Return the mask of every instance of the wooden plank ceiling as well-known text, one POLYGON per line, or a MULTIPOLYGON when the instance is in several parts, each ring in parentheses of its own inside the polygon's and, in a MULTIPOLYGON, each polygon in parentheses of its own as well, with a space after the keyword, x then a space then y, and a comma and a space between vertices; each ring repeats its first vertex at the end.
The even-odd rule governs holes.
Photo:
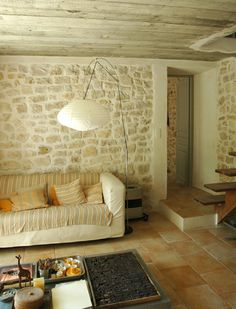
POLYGON ((206 53, 192 50, 189 46, 199 40, 236 25, 236 0, 96 0, 0 0, 0 55, 39 55, 62 56, 86 56, 123 57, 154 58, 177 59, 219 60, 230 55, 220 53, 206 53))

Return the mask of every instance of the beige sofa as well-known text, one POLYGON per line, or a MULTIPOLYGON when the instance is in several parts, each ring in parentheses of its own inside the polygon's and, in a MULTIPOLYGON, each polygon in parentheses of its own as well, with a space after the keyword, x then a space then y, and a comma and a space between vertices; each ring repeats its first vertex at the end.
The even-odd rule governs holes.
POLYGON ((37 245, 45 244, 75 242, 110 238, 123 236, 125 228, 125 188, 122 182, 116 177, 109 173, 88 173, 80 174, 75 172, 66 174, 58 173, 52 173, 25 175, 10 175, 0 176, 0 196, 6 196, 14 192, 21 188, 27 188, 48 183, 48 185, 54 184, 58 185, 68 183, 80 177, 80 183, 85 186, 101 182, 104 200, 104 204, 97 205, 61 206, 52 206, 47 208, 30 210, 26 210, 18 212, 6 212, 0 211, 0 248, 9 247, 37 245))

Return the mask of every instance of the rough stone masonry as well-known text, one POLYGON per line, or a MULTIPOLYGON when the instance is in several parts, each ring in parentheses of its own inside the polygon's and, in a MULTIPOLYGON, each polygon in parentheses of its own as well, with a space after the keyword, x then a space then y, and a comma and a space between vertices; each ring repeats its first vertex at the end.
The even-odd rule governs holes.
MULTIPOLYGON (((117 83, 103 70, 97 69, 88 94, 88 98, 96 99, 98 103, 109 108, 111 115, 111 121, 101 129, 84 132, 80 132, 61 126, 57 121, 57 115, 61 108, 73 100, 79 99, 83 97, 91 72, 87 71, 87 66, 71 64, 24 64, 18 63, 0 64, 0 174, 6 174, 33 173, 38 172, 79 170, 80 172, 87 171, 110 171, 123 180, 124 179, 125 165, 124 140, 121 119, 121 112, 118 99, 117 83)), ((151 130, 153 103, 153 91, 152 70, 151 66, 137 66, 117 65, 116 70, 120 83, 122 105, 128 140, 129 160, 128 170, 129 182, 141 184, 146 195, 152 186, 152 178, 150 168, 152 145, 152 134, 151 130)))

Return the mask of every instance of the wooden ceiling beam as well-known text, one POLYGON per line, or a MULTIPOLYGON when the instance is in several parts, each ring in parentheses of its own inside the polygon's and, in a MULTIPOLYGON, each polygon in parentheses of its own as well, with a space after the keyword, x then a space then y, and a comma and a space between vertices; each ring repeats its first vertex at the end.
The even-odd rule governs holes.
POLYGON ((33 30, 25 28, 18 28, 16 33, 13 29, 6 28, 0 26, 0 41, 7 39, 12 39, 16 38, 16 40, 21 37, 24 37, 30 40, 30 38, 38 37, 38 39, 43 39, 48 40, 48 38, 53 39, 53 38, 57 39, 59 38, 66 41, 70 39, 75 41, 78 39, 92 39, 95 44, 97 39, 118 40, 139 41, 141 43, 144 41, 159 41, 168 42, 172 44, 173 40, 178 41, 185 43, 190 43, 195 41, 202 37, 204 37, 197 34, 192 35, 188 34, 182 35, 184 34, 169 32, 155 32, 151 31, 147 32, 143 31, 131 31, 127 32, 123 30, 109 29, 111 30, 91 29, 82 29, 78 31, 74 29, 66 28, 61 31, 57 31, 56 29, 50 30, 44 29, 46 30, 36 30, 38 29, 33 30))
POLYGON ((101 49, 103 50, 98 49, 86 50, 71 49, 70 52, 66 49, 51 49, 46 46, 40 49, 38 47, 33 50, 32 49, 30 54, 28 48, 18 48, 15 46, 10 46, 6 45, 0 48, 0 55, 23 55, 27 56, 31 55, 40 56, 55 56, 62 57, 60 56, 81 57, 120 57, 135 58, 172 59, 192 60, 211 61, 215 61, 219 60, 221 56, 207 53, 201 55, 198 53, 191 53, 186 52, 186 50, 175 52, 175 58, 173 58, 173 50, 146 51, 144 50, 141 54, 139 50, 137 52, 132 49, 128 51, 121 50, 101 49))
MULTIPOLYGON (((220 31, 222 29, 222 25, 219 23, 213 26, 209 25, 208 26, 204 25, 199 26, 188 23, 183 21, 182 24, 178 24, 170 23, 162 21, 154 23, 150 22, 140 22, 112 21, 108 21, 93 19, 81 19, 75 18, 71 19, 63 18, 32 17, 23 16, 15 18, 14 16, 4 15, 0 15, 0 31, 5 28, 13 28, 16 32, 20 28, 26 27, 32 29, 42 29, 46 30, 53 29, 58 29, 58 32, 64 29, 68 28, 80 30, 81 29, 109 29, 113 28, 118 30, 123 29, 127 32, 130 30, 141 31, 153 31, 161 32, 166 31, 185 34, 186 33, 193 34, 191 33, 203 34, 207 34, 220 31)), ((228 26, 235 24, 232 22, 228 22, 228 26)))
MULTIPOLYGON (((109 38, 104 39, 102 38, 96 38, 96 44, 94 44, 95 39, 90 37, 72 39, 67 37, 68 38, 43 37, 39 38, 36 36, 1 36, 0 46, 6 44, 14 44, 19 45, 17 43, 30 45, 34 46, 47 45, 50 47, 57 46, 64 46, 66 49, 72 46, 77 47, 83 46, 85 48, 96 46, 103 46, 108 48, 109 46, 112 48, 114 47, 119 48, 120 46, 124 46, 141 49, 152 48, 170 48, 169 42, 165 40, 158 40, 146 39, 142 41, 142 44, 140 44, 140 39, 138 38, 127 39, 125 40, 122 38, 118 39, 117 37, 113 38, 112 36, 109 38)), ((180 49, 184 46, 188 47, 190 43, 190 40, 173 40, 171 45, 171 49, 180 49)))
POLYGON ((133 9, 135 12, 135 9, 146 9, 151 8, 152 10, 163 7, 174 7, 198 9, 209 10, 214 10, 230 12, 236 12, 235 4, 235 0, 227 0, 223 1, 219 0, 210 1, 200 0, 137 0, 121 0, 123 1, 115 0, 79 0, 58 0, 54 1, 42 0, 38 1, 30 0, 0 0, 0 5, 6 7, 13 7, 32 8, 37 9, 68 10, 88 10, 88 8, 92 8, 98 10, 103 10, 111 7, 115 10, 120 10, 120 8, 133 9))

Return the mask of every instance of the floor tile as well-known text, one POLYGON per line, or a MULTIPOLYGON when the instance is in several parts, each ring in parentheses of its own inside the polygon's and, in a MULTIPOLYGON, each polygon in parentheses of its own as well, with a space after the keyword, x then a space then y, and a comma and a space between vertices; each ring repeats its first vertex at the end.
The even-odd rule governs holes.
POLYGON ((234 257, 230 257, 232 258, 225 258, 220 260, 220 262, 221 262, 229 269, 234 273, 236 274, 236 258, 234 257))
POLYGON ((171 248, 161 237, 157 237, 150 240, 141 240, 141 247, 147 248, 147 249, 152 251, 153 252, 158 253, 164 251, 170 250, 171 248))
POLYGON ((213 272, 207 272, 209 273, 202 274, 202 277, 209 286, 217 292, 217 294, 222 295, 223 293, 230 292, 235 292, 236 294, 236 275, 227 269, 222 269, 224 270, 217 270, 213 272))
POLYGON ((171 222, 162 216, 160 214, 158 218, 155 222, 151 222, 150 224, 154 229, 157 232, 163 232, 173 230, 178 230, 178 228, 171 222))
POLYGON ((157 252, 154 254, 152 256, 153 263, 161 270, 164 269, 175 268, 175 267, 187 265, 186 261, 175 251, 173 250, 169 250, 167 251, 157 252))
POLYGON ((226 226, 227 225, 221 224, 216 227, 209 229, 210 232, 214 235, 223 240, 226 238, 230 237, 230 238, 235 236, 235 230, 226 226))
POLYGON ((221 295, 222 297, 226 302, 229 306, 231 306, 232 309, 236 309, 236 293, 234 292, 230 292, 228 293, 224 293, 221 295))
POLYGON ((171 301, 171 309, 174 306, 180 305, 184 305, 183 304, 182 300, 177 293, 173 288, 167 279, 163 278, 162 277, 159 281, 160 284, 162 288, 168 296, 171 301))
POLYGON ((196 309, 204 308, 205 309, 217 309, 230 308, 225 301, 224 301, 217 295, 214 292, 209 286, 205 285, 197 285, 199 286, 190 287, 181 289, 178 291, 187 307, 187 308, 196 309))
POLYGON ((222 264, 217 261, 203 250, 200 251, 192 255, 188 255, 184 257, 185 260, 197 273, 202 274, 207 272, 211 272, 216 270, 223 269, 224 267, 222 264))
POLYGON ((213 256, 218 259, 222 259, 232 257, 236 257, 236 248, 234 248, 232 247, 220 240, 218 240, 218 241, 209 245, 203 246, 203 247, 207 252, 213 256))
POLYGON ((209 231, 210 230, 204 229, 201 229, 197 230, 192 230, 186 231, 186 234, 192 238, 197 244, 202 245, 208 245, 213 243, 217 241, 218 238, 209 231))
POLYGON ((143 247, 139 247, 137 250, 140 255, 144 261, 144 262, 148 264, 153 262, 152 255, 153 255, 148 249, 143 247))
POLYGON ((6 265, 12 265, 17 264, 17 260, 15 256, 19 255, 20 254, 22 258, 22 263, 24 263, 25 248, 8 248, 6 249, 0 249, 0 264, 1 266, 6 265))
POLYGON ((150 263, 148 264, 147 265, 148 269, 157 281, 160 283, 160 280, 164 280, 164 277, 160 270, 153 264, 155 263, 150 263))
POLYGON ((186 240, 190 240, 190 239, 185 233, 180 231, 181 230, 174 230, 172 231, 160 232, 160 236, 167 242, 169 243, 173 242, 186 240))
POLYGON ((200 248, 196 243, 191 240, 186 240, 188 241, 179 241, 171 243, 171 247, 176 250, 179 254, 183 256, 192 254, 196 253, 201 250, 201 246, 200 248))
POLYGON ((67 244, 59 245, 55 245, 55 256, 56 258, 61 257, 71 256, 78 255, 83 255, 85 254, 84 247, 83 243, 79 244, 80 243, 75 243, 73 244, 67 244))
POLYGON ((183 267, 178 267, 174 268, 164 269, 161 271, 171 284, 174 289, 178 289, 185 288, 193 286, 202 285, 205 283, 201 277, 189 266, 181 266, 183 267))
POLYGON ((24 263, 32 262, 36 262, 40 259, 51 258, 55 258, 55 252, 54 245, 52 246, 37 246, 31 247, 26 249, 25 252, 23 260, 24 263))

